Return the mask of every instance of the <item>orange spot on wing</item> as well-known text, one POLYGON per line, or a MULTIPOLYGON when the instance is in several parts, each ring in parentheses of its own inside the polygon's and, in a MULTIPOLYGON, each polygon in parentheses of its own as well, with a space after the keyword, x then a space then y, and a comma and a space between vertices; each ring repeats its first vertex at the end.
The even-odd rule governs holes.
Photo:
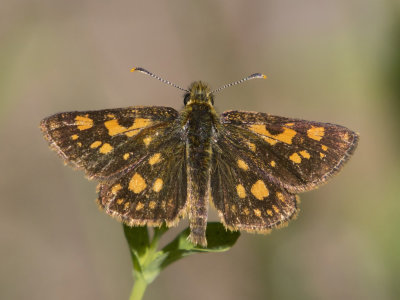
POLYGON ((90 146, 90 148, 94 149, 100 146, 102 143, 101 141, 97 141, 93 142, 90 146))
POLYGON ((115 194, 113 195, 117 194, 118 191, 122 189, 122 186, 119 184, 114 185, 111 189, 112 194, 115 194))
POLYGON ((243 185, 239 184, 236 187, 238 196, 240 197, 238 198, 244 198, 246 197, 246 193, 244 188, 243 185))
POLYGON ((152 138, 153 137, 149 136, 145 138, 144 137, 143 141, 147 148, 147 146, 151 143, 152 139, 152 138))
POLYGON ((308 151, 307 150, 303 150, 299 152, 301 156, 307 159, 310 159, 310 155, 308 151))
POLYGON ((113 136, 118 134, 122 134, 122 133, 128 136, 129 137, 131 137, 135 135, 142 129, 151 125, 152 123, 151 119, 137 118, 130 127, 125 127, 119 124, 117 119, 110 120, 105 122, 104 124, 105 126, 108 130, 109 135, 113 136))
POLYGON ((135 173, 131 179, 129 183, 129 190, 130 190, 137 194, 143 191, 147 186, 146 182, 145 181, 141 175, 137 173, 135 173))
POLYGON ((159 178, 157 178, 153 185, 153 191, 157 192, 157 193, 162 189, 163 185, 163 180, 159 178))
POLYGON ((144 205, 140 202, 138 202, 136 206, 136 211, 139 211, 143 209, 144 207, 144 205))
POLYGON ((280 192, 276 192, 276 195, 278 199, 282 202, 286 202, 285 201, 284 195, 280 192))
POLYGON ((150 157, 149 162, 150 165, 153 165, 160 162, 161 160, 161 154, 159 153, 158 153, 154 154, 154 155, 150 157))
POLYGON ((99 152, 103 154, 107 154, 113 150, 113 148, 110 144, 106 143, 104 144, 100 147, 99 152))
POLYGON ((240 168, 246 171, 250 168, 248 166, 247 163, 240 159, 238 159, 237 163, 239 167, 240 168))
POLYGON ((307 130, 307 134, 309 138, 319 141, 321 140, 324 135, 324 127, 317 127, 311 126, 311 128, 307 130))
POLYGON ((251 151, 254 152, 256 151, 256 147, 254 143, 248 142, 247 143, 247 144, 251 151))
POLYGON ((77 116, 75 117, 75 121, 78 129, 82 131, 82 130, 86 130, 91 128, 93 125, 93 120, 88 117, 88 115, 84 115, 86 116, 77 116))
POLYGON ((254 125, 250 125, 249 128, 252 131, 263 136, 264 140, 266 140, 269 144, 274 145, 279 141, 288 144, 292 144, 292 141, 295 135, 297 134, 295 130, 289 128, 283 127, 283 132, 275 135, 270 133, 267 129, 265 125, 256 124, 254 125))
POLYGON ((269 193, 269 191, 262 180, 258 180, 252 187, 251 189, 251 193, 259 200, 263 200, 264 198, 268 197, 269 193))
POLYGON ((292 155, 288 158, 295 163, 301 163, 301 158, 296 152, 292 154, 292 155))

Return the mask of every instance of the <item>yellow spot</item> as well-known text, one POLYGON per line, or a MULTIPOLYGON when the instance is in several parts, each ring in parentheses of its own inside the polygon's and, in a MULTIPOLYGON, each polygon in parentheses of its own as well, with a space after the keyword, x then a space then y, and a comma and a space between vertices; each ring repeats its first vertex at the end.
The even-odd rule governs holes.
POLYGON ((323 151, 327 151, 328 147, 324 145, 321 145, 321 147, 323 151))
POLYGON ((138 204, 136 206, 136 211, 139 211, 143 209, 144 205, 140 202, 138 202, 138 204))
POLYGON ((274 205, 272 205, 273 210, 278 214, 280 212, 278 207, 274 205))
POLYGON ((294 123, 286 123, 285 126, 289 126, 289 127, 294 125, 294 123))
POLYGON ((264 136, 264 140, 268 142, 269 144, 274 145, 279 141, 288 144, 292 144, 292 141, 295 135, 297 134, 295 130, 289 128, 283 127, 283 132, 279 134, 274 135, 272 134, 267 130, 265 125, 256 124, 254 125, 249 126, 250 130, 256 133, 264 136))
POLYGON ((276 166, 276 162, 275 161, 271 161, 270 164, 273 168, 274 167, 276 166))
POLYGON ((248 166, 243 160, 239 159, 237 162, 237 163, 239 167, 240 168, 246 171, 250 168, 248 166))
POLYGON ((165 209, 166 203, 166 202, 164 199, 161 203, 160 207, 163 209, 165 209))
POLYGON ((141 175, 137 173, 135 173, 131 179, 129 183, 129 190, 130 190, 137 194, 141 192, 145 189, 147 185, 145 181, 141 175))
POLYGON ((131 127, 125 127, 119 124, 117 119, 115 119, 107 121, 104 123, 105 126, 108 130, 109 135, 113 136, 119 134, 123 133, 129 137, 131 137, 135 135, 142 129, 151 125, 152 121, 150 119, 136 118, 134 122, 131 127))
POLYGON ((81 142, 77 142, 78 147, 81 147, 82 145, 82 143, 81 142))
POLYGON ((233 213, 235 213, 237 211, 236 206, 234 203, 231 207, 232 214, 233 213))
POLYGON ((255 184, 254 183, 251 189, 251 193, 259 200, 262 200, 269 195, 269 192, 265 184, 262 180, 258 180, 255 184))
POLYGON ((247 144, 251 151, 254 152, 256 151, 256 147, 254 143, 248 142, 247 143, 247 144))
POLYGON ((78 129, 82 131, 82 130, 86 130, 91 128, 93 125, 93 120, 88 117, 88 115, 84 115, 86 116, 76 116, 75 118, 76 124, 78 129))
POLYGON ((131 153, 126 153, 123 155, 123 159, 126 160, 129 158, 130 154, 131 153))
POLYGON ((344 141, 348 142, 349 140, 349 136, 347 132, 342 136, 342 137, 344 141))
POLYGON ((124 201, 124 199, 122 198, 118 199, 116 201, 118 205, 121 205, 124 201))
POLYGON ((267 208, 267 213, 269 216, 273 216, 273 214, 272 210, 268 209, 267 208))
POLYGON ((107 117, 110 118, 115 118, 115 115, 113 114, 107 114, 107 117))
POLYGON ((243 185, 239 184, 236 187, 238 196, 241 198, 245 198, 246 197, 246 193, 244 188, 243 185))
POLYGON ((161 160, 161 154, 159 153, 158 153, 154 154, 154 155, 150 157, 149 162, 150 165, 153 165, 160 162, 161 160))
POLYGON ((78 139, 80 137, 76 134, 75 134, 71 136, 71 139, 74 140, 78 139))
POLYGON ((288 158, 295 163, 301 163, 301 159, 302 160, 300 156, 299 156, 296 152, 292 154, 292 155, 288 158))
POLYGON ((147 147, 150 143, 152 141, 152 137, 149 136, 145 138, 144 137, 143 141, 146 146, 147 147))
POLYGON ((117 184, 113 186, 111 190, 112 194, 115 194, 113 195, 117 194, 118 191, 122 189, 122 186, 119 184, 117 184))
POLYGON ((261 217, 261 211, 259 209, 255 209, 253 210, 255 215, 259 217, 261 217))
POLYGON ((113 150, 113 148, 110 144, 106 143, 104 144, 100 147, 99 152, 103 154, 107 154, 113 150))
POLYGON ((126 202, 124 205, 124 210, 127 210, 130 206, 130 202, 126 202))
POLYGON ((307 130, 307 134, 309 138, 319 141, 321 140, 324 135, 324 127, 317 127, 311 126, 311 128, 307 130))
POLYGON ((101 141, 97 141, 93 142, 90 146, 90 148, 94 149, 95 148, 99 147, 102 143, 101 141))
POLYGON ((152 189, 154 190, 152 191, 158 192, 162 189, 163 185, 163 180, 159 178, 157 178, 154 183, 152 189))
POLYGON ((248 208, 246 206, 243 210, 243 211, 245 215, 249 215, 250 212, 248 208))
POLYGON ((282 202, 286 202, 285 201, 284 195, 280 192, 276 192, 276 195, 278 199, 282 202))
POLYGON ((307 150, 303 150, 299 152, 301 156, 307 159, 311 158, 310 157, 310 155, 308 151, 307 150))
POLYGON ((320 157, 321 159, 327 156, 325 154, 320 152, 320 157))
POLYGON ((156 206, 156 202, 154 201, 150 201, 149 203, 149 207, 150 209, 154 209, 156 206))

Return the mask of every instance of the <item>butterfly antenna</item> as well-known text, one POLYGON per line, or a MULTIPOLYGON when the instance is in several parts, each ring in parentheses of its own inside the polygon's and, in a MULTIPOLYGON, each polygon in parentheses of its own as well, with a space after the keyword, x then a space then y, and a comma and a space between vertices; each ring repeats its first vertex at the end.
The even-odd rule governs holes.
POLYGON ((164 79, 148 71, 147 70, 140 67, 135 67, 137 68, 132 68, 131 71, 132 72, 138 71, 145 74, 150 76, 164 83, 172 86, 183 91, 188 92, 190 92, 189 91, 175 84, 170 82, 170 81, 164 79))
POLYGON ((211 93, 214 94, 228 87, 230 87, 244 82, 253 79, 258 79, 256 78, 265 79, 268 77, 266 75, 259 73, 255 73, 251 75, 238 81, 227 84, 217 89, 212 91, 211 93))

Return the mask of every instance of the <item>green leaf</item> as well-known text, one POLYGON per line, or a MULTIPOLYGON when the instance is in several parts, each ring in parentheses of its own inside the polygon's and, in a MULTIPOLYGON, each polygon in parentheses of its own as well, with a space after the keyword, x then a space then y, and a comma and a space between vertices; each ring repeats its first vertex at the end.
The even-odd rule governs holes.
POLYGON ((240 235, 240 232, 227 231, 221 223, 215 222, 211 222, 207 223, 206 236, 209 245, 205 248, 193 245, 187 238, 191 230, 188 228, 183 231, 169 244, 162 249, 162 251, 165 257, 160 262, 161 269, 163 269, 173 262, 181 258, 195 253, 218 252, 223 252, 229 250, 236 242, 240 235))
POLYGON ((161 237, 168 229, 165 225, 158 228, 154 228, 154 235, 150 243, 147 227, 131 227, 124 225, 124 232, 129 245, 134 268, 134 274, 137 285, 135 285, 131 295, 142 295, 147 284, 151 283, 159 274, 165 268, 172 263, 186 256, 197 253, 216 252, 221 252, 229 250, 235 243, 240 236, 240 232, 235 232, 227 231, 221 223, 212 222, 207 224, 206 237, 209 245, 205 248, 193 245, 188 239, 190 229, 188 228, 183 231, 170 243, 161 250, 157 251, 158 244, 161 237))
POLYGON ((123 223, 124 233, 129 245, 131 255, 134 268, 135 271, 142 272, 141 264, 140 262, 141 258, 145 255, 150 244, 149 242, 149 238, 147 226, 130 227, 123 223))

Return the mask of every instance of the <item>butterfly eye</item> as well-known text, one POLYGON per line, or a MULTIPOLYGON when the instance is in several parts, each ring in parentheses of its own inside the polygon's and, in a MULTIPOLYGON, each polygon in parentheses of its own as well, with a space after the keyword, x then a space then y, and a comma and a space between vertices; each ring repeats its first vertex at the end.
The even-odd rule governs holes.
POLYGON ((189 102, 190 98, 190 93, 186 93, 184 97, 184 105, 185 105, 189 102))

